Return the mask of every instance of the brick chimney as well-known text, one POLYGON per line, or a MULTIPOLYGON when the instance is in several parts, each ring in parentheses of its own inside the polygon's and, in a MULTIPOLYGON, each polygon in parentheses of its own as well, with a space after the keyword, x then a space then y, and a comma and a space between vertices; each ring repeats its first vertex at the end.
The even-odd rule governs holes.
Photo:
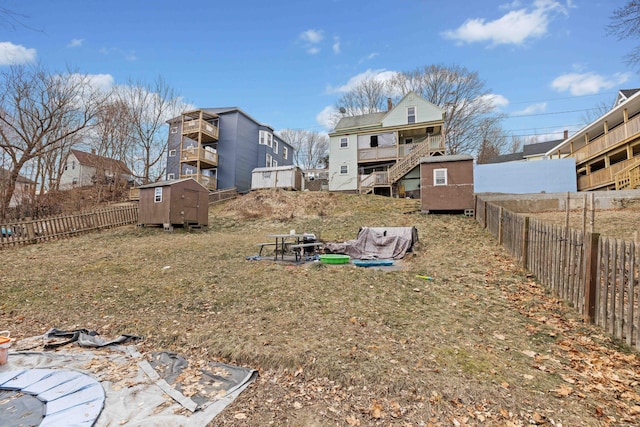
POLYGON ((391 98, 387 98, 387 111, 390 111, 392 108, 393 107, 392 100, 391 98))
POLYGON ((564 130, 564 138, 565 140, 568 139, 568 130, 564 130))

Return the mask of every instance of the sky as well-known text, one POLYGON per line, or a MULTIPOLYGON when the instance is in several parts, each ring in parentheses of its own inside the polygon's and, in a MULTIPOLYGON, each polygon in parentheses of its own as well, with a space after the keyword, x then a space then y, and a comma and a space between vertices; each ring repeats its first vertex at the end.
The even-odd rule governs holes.
POLYGON ((0 14, 0 72, 14 64, 39 63, 53 71, 72 70, 89 75, 106 87, 137 82, 151 83, 161 76, 186 102, 198 108, 238 107, 257 120, 278 130, 287 128, 329 132, 328 114, 342 94, 366 77, 385 79, 397 72, 410 71, 428 65, 460 66, 477 73, 493 97, 497 112, 504 114, 503 129, 532 142, 560 138, 564 129, 574 132, 586 124, 589 112, 601 105, 612 105, 620 89, 640 88, 639 71, 626 64, 624 56, 634 48, 633 40, 619 40, 604 31, 614 10, 624 5, 628 0, 469 0, 447 1, 423 0, 345 0, 197 2, 126 0, 5 0, 0 8, 11 12, 14 20, 0 14))

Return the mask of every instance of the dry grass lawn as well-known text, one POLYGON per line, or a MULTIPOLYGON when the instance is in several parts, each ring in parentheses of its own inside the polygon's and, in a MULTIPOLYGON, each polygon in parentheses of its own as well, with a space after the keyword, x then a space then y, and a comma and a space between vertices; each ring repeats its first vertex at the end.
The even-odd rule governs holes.
POLYGON ((165 232, 161 229, 126 227, 60 241, 2 251, 0 329, 10 329, 15 337, 38 336, 50 328, 91 328, 110 338, 125 332, 145 336, 140 351, 173 350, 193 360, 213 359, 259 369, 260 376, 212 425, 255 426, 293 426, 564 425, 635 425, 640 415, 640 361, 636 355, 587 323, 518 268, 471 217, 414 214, 418 202, 373 196, 267 191, 255 193, 210 208, 210 227, 201 233, 165 232), (314 232, 327 242, 353 239, 361 226, 417 226, 421 243, 401 262, 402 270, 390 271, 308 263, 298 265, 269 261, 248 261, 244 257, 257 254, 256 243, 264 241, 267 234, 292 230, 314 232), (432 276, 431 282, 416 276, 432 276))

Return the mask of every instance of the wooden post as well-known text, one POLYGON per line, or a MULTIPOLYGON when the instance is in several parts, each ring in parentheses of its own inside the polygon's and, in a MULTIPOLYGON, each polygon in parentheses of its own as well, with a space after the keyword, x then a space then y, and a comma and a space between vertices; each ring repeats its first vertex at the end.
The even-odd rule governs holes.
POLYGON ((567 231, 569 227, 570 213, 570 194, 571 193, 567 192, 567 196, 565 210, 565 231, 567 231))
POLYGON ((592 192, 590 195, 590 207, 591 211, 590 220, 590 233, 594 233, 595 212, 595 194, 592 192))
POLYGON ((583 203, 582 222, 583 223, 582 229, 583 237, 586 233, 587 215, 587 195, 585 194, 583 199, 583 203))
POLYGON ((585 278, 584 301, 584 310, 583 315, 585 319, 590 322, 594 322, 596 311, 597 275, 598 267, 598 253, 599 233, 589 233, 584 237, 585 249, 585 278))
POLYGON ((502 246, 503 240, 503 208, 501 205, 499 208, 498 230, 498 244, 502 246))
POLYGON ((524 218, 522 234, 522 265, 524 269, 528 269, 528 259, 529 237, 529 218, 528 216, 524 218))
POLYGON ((487 202, 485 201, 483 201, 484 206, 483 213, 483 228, 487 229, 487 202))

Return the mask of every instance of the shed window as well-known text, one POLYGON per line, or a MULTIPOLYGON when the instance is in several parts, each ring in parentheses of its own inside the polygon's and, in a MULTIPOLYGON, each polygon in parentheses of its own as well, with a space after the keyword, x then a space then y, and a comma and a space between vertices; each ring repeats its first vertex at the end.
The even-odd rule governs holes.
POLYGON ((416 107, 412 106, 413 107, 407 107, 407 123, 410 124, 416 123, 416 107))
POLYGON ((162 201, 162 187, 159 187, 155 188, 155 193, 154 202, 157 203, 161 203, 162 201))
POLYGON ((448 169, 445 168, 441 169, 434 169, 433 173, 434 186, 446 186, 447 184, 447 170, 448 169))

